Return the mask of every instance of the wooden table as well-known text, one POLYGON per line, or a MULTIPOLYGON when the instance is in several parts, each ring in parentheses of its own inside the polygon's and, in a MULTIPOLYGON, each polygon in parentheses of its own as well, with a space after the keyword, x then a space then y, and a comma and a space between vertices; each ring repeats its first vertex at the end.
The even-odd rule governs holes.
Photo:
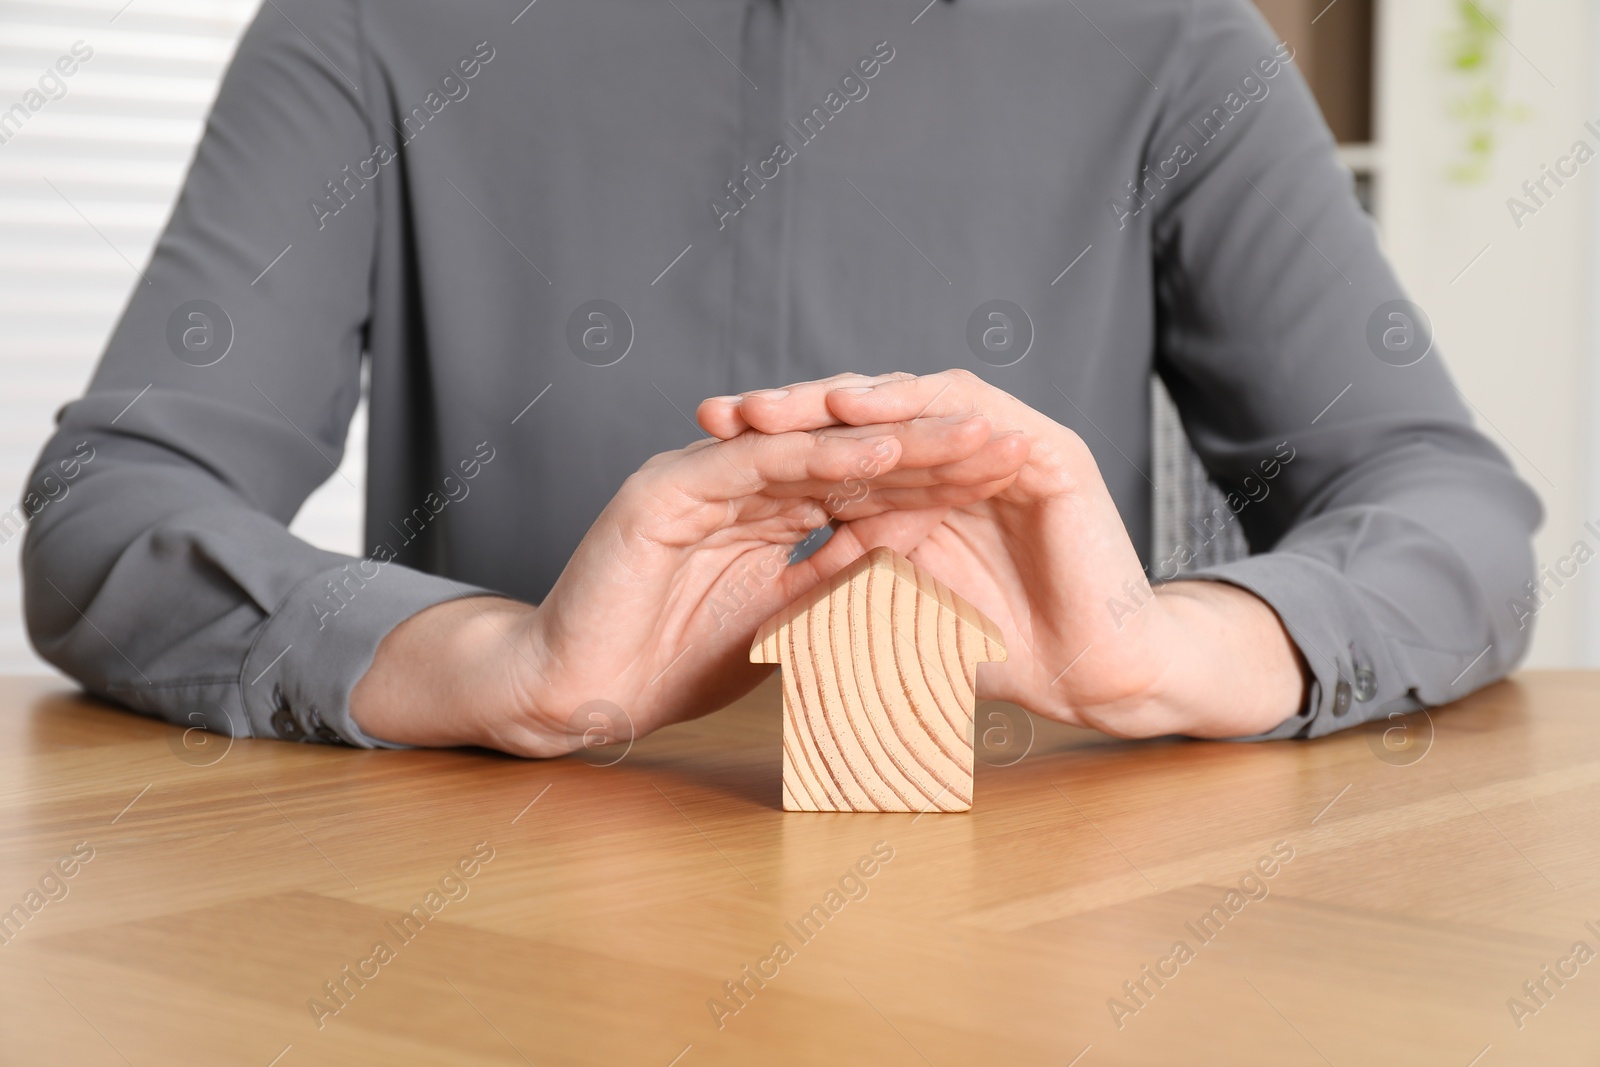
POLYGON ((50 679, 0 680, 0 908, 22 903, 26 918, 0 949, 0 1061, 9 1064, 647 1064, 1032 1064, 1425 1065, 1600 1064, 1600 961, 1573 957, 1574 942, 1600 950, 1600 674, 1528 673, 1445 710, 1311 743, 1128 743, 1042 722, 1024 752, 1029 720, 1003 705, 979 706, 986 748, 970 815, 781 813, 778 691, 769 685, 727 711, 620 748, 552 762, 524 762, 483 752, 382 752, 193 736, 77 697, 50 679))

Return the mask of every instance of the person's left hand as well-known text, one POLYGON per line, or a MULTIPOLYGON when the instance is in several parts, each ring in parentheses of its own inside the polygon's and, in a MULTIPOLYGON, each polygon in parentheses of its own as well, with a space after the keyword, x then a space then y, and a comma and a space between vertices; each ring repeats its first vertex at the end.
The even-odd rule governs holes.
MULTIPOLYGON (((1020 431, 1029 443, 1028 460, 1011 486, 991 498, 940 510, 936 524, 909 557, 967 598, 999 625, 1007 638, 1008 660, 980 671, 980 695, 1010 700, 1040 714, 1122 736, 1152 736, 1176 732, 1209 737, 1237 736, 1269 729, 1299 709, 1306 684, 1299 654, 1271 607, 1243 589, 1215 582, 1174 582, 1152 589, 1093 456, 1079 435, 963 369, 929 375, 846 376, 704 401, 697 417, 712 435, 728 439, 750 429, 773 433, 946 416, 985 415, 997 433, 1020 431)), ((870 528, 856 523, 858 535, 870 547, 870 528)))

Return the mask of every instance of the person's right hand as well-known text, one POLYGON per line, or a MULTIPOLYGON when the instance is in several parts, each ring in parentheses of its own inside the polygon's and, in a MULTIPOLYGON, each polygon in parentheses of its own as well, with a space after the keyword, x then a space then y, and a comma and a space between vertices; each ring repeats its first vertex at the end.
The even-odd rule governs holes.
POLYGON ((1088 446, 1073 430, 963 369, 926 375, 843 376, 701 403, 700 424, 714 436, 732 439, 760 429, 777 435, 932 416, 983 415, 997 428, 1019 431, 1030 442, 1026 464, 1004 492, 950 508, 906 556, 961 594, 998 625, 1006 639, 1007 659, 980 672, 977 695, 1011 701, 1040 715, 1128 738, 1180 733, 1200 737, 1238 737, 1271 730, 1305 704, 1308 673, 1303 658, 1282 620, 1264 599, 1224 582, 1180 581, 1149 587, 1127 526, 1088 446))
POLYGON ((537 608, 503 599, 478 597, 448 602, 420 612, 389 633, 351 697, 352 716, 369 734, 392 742, 427 745, 479 744, 526 756, 556 756, 579 748, 597 726, 611 742, 714 711, 752 687, 771 669, 746 662, 754 630, 771 615, 877 544, 908 554, 951 507, 987 498, 1009 486, 1028 456, 1023 435, 994 436, 987 418, 974 416, 769 435, 751 432, 726 441, 704 441, 653 458, 628 479, 588 532, 546 599, 537 608), (833 519, 834 536, 807 560, 787 566, 791 547, 833 519))

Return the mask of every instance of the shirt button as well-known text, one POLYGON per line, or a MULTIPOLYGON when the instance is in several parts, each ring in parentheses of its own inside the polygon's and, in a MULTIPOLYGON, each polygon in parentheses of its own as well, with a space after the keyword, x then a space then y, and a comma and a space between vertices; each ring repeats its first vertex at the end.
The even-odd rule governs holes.
POLYGON ((1342 717, 1349 711, 1352 699, 1352 688, 1348 682, 1342 679, 1336 685, 1332 710, 1333 716, 1342 717))
POLYGON ((309 708, 308 718, 310 722, 312 731, 322 742, 329 744, 342 744, 343 740, 338 733, 325 723, 316 707, 309 708))
POLYGON ((1367 702, 1373 699, 1377 692, 1377 682, 1374 672, 1367 668, 1356 669, 1354 683, 1354 695, 1356 700, 1360 702, 1367 702))
POLYGON ((280 738, 285 740, 296 741, 300 740, 304 732, 287 707, 281 707, 272 715, 271 724, 280 738))

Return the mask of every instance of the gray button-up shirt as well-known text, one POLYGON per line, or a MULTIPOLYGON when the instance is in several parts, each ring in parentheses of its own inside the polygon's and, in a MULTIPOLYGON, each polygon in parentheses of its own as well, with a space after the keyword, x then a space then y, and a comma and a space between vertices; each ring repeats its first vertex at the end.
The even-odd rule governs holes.
POLYGON ((346 702, 383 636, 411 613, 480 588, 538 602, 621 480, 650 455, 695 438, 691 414, 700 398, 836 373, 967 367, 1081 434, 1094 451, 1136 545, 1149 542, 1150 374, 1164 377, 1192 440, 1258 554, 1205 573, 1256 592, 1281 614, 1316 676, 1309 705, 1270 736, 1316 735, 1401 708, 1449 700, 1508 671, 1527 643, 1507 602, 1529 578, 1538 502, 1471 421, 1385 261, 1299 73, 1247 0, 960 0, 586 0, 579 2, 279 0, 262 8, 228 72, 176 209, 83 398, 65 407, 32 486, 73 469, 72 493, 38 512, 25 546, 27 624, 41 653, 95 692, 170 721, 228 732, 373 744, 351 723, 346 702), (364 560, 318 550, 289 535, 286 524, 339 458, 366 364, 371 404, 364 560))

